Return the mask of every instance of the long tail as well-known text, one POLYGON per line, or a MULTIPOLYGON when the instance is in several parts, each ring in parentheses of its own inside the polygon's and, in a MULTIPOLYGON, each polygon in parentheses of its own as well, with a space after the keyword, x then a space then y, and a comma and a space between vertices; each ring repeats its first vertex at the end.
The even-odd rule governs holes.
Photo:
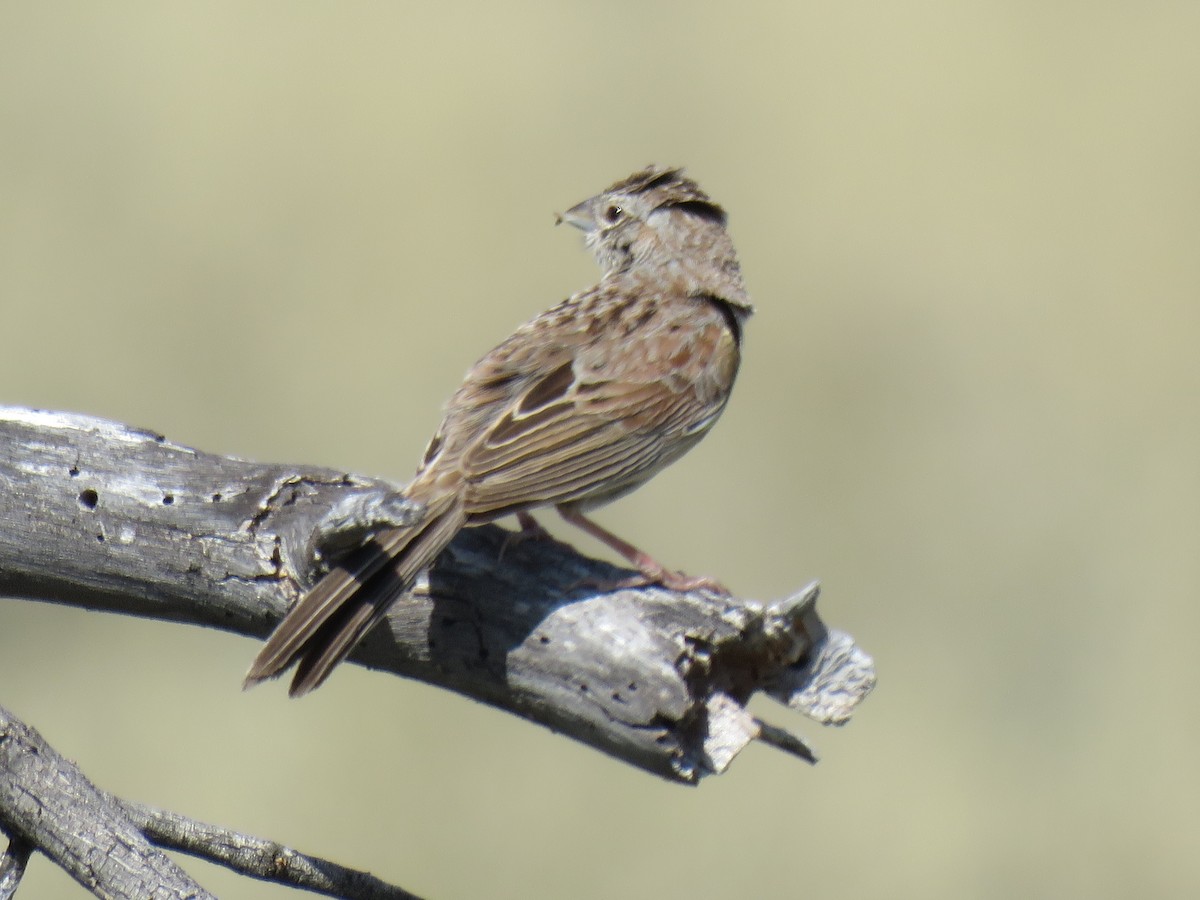
POLYGON ((391 604, 410 587, 419 573, 428 567, 466 523, 466 515, 458 494, 449 493, 428 502, 424 519, 417 526, 385 530, 331 571, 296 604, 274 630, 255 659, 244 681, 245 688, 281 674, 295 662, 299 664, 288 693, 296 698, 318 687, 367 632, 382 618, 391 604))

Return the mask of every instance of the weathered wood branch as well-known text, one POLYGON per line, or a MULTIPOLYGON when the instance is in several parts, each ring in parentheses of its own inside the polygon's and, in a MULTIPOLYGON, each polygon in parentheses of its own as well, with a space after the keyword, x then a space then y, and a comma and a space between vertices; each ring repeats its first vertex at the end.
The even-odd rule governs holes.
MULTIPOLYGON (((430 572, 351 656, 359 664, 436 684, 521 715, 669 779, 687 783, 724 771, 737 753, 755 739, 807 758, 810 752, 801 740, 750 715, 744 705, 759 690, 825 724, 843 724, 874 683, 873 663, 845 634, 827 629, 815 612, 816 585, 775 604, 649 587, 601 594, 582 586, 618 578, 623 572, 549 540, 511 541, 510 532, 491 526, 464 530, 430 572)), ((91 417, 0 407, 0 594, 200 624, 251 636, 264 637, 318 572, 320 556, 358 541, 374 522, 414 521, 422 513, 386 482, 313 467, 261 464, 203 453, 170 443, 158 435, 91 417)))
POLYGON ((0 900, 11 900, 20 884, 23 877, 29 859, 34 849, 33 844, 20 836, 9 836, 8 841, 8 846, 0 857, 0 900))
POLYGON ((143 897, 164 900, 213 898, 160 850, 154 848, 94 785, 79 775, 78 770, 46 744, 41 736, 0 707, 0 825, 12 840, 37 847, 77 881, 101 898, 143 897))
POLYGON ((328 896, 361 900, 415 900, 415 896, 376 878, 253 836, 191 820, 179 815, 119 799, 99 789, 73 764, 48 745, 40 734, 0 706, 0 829, 9 835, 9 849, 0 860, 0 898, 14 894, 30 852, 35 846, 96 896, 111 898, 150 898, 200 900, 212 897, 157 847, 177 850, 227 867, 249 877, 305 889, 328 896))
POLYGON ((203 823, 175 813, 140 804, 113 798, 125 814, 153 844, 164 848, 176 850, 226 867, 248 877, 304 889, 311 892, 349 900, 419 900, 416 895, 382 881, 369 873, 350 869, 322 858, 302 853, 279 843, 214 825, 203 823))

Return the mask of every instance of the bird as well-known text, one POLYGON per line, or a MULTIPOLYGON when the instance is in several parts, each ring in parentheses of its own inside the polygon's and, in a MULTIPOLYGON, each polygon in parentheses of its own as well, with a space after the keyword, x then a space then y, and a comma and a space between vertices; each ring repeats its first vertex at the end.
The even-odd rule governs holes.
POLYGON ((676 590, 720 588, 714 580, 673 571, 588 518, 586 513, 635 489, 686 452, 710 430, 726 406, 740 365, 744 324, 753 311, 733 244, 726 230, 727 214, 680 168, 651 164, 558 215, 557 221, 578 228, 602 273, 599 282, 537 315, 477 362, 453 397, 404 496, 425 508, 422 518, 410 527, 385 527, 334 566, 290 610, 267 639, 246 675, 246 688, 297 667, 288 694, 300 697, 319 686, 462 529, 516 514, 523 530, 540 530, 530 511, 552 506, 570 523, 608 545, 637 568, 639 574, 614 586, 657 584, 676 590))

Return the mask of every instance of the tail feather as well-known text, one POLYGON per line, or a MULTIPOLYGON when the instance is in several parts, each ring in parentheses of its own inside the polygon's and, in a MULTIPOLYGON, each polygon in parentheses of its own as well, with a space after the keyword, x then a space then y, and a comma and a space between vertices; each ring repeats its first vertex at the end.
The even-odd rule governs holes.
MULTIPOLYGON (((245 678, 245 688, 263 681, 278 676, 293 664, 304 646, 314 635, 368 579, 383 569, 393 559, 384 550, 379 541, 394 537, 391 531, 380 534, 371 542, 345 559, 318 582, 289 612, 270 635, 253 662, 245 678)), ((397 532, 406 532, 410 529, 396 529, 397 532)))
POLYGON ((450 494, 427 503, 425 517, 417 526, 385 530, 330 572, 289 612, 272 633, 251 666, 245 680, 246 688, 280 674, 298 660, 299 666, 288 693, 300 697, 320 685, 366 633, 381 619, 392 602, 407 590, 420 572, 429 566, 467 521, 459 497, 450 494))

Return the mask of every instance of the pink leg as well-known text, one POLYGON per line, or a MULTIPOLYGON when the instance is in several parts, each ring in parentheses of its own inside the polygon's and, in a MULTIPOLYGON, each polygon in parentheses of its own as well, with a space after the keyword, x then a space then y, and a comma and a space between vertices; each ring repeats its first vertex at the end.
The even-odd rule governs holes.
POLYGON ((530 512, 524 511, 516 512, 516 517, 520 526, 520 534, 522 538, 545 539, 553 539, 549 532, 540 525, 530 512))
POLYGON ((516 531, 507 531, 496 562, 502 561, 508 550, 530 540, 555 540, 551 534, 540 525, 530 513, 523 511, 515 513, 520 528, 516 531))
POLYGON ((611 584, 612 589, 653 584, 659 584, 669 589, 679 591, 708 590, 727 595, 731 592, 715 580, 707 576, 694 577, 666 568, 654 558, 600 526, 572 507, 559 505, 558 510, 565 520, 603 543, 619 554, 642 574, 611 584))

